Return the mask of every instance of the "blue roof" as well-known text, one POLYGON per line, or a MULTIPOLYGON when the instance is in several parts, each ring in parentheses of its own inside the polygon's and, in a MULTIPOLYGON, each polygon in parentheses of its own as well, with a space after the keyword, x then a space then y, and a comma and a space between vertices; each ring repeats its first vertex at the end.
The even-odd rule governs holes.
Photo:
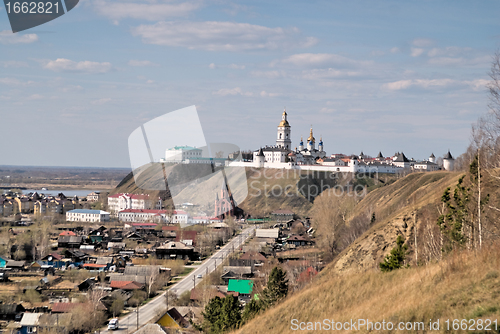
MULTIPOLYGON (((68 211, 71 213, 75 213, 92 214, 100 214, 101 212, 101 210, 82 209, 81 209, 76 209, 68 211)), ((104 214, 104 211, 103 212, 104 214)))

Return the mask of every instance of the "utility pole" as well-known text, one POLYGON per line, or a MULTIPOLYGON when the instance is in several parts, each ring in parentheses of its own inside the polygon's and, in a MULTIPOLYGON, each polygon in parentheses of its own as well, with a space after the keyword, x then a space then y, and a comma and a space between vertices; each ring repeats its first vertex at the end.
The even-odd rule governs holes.
POLYGON ((138 331, 139 327, 139 305, 138 305, 136 310, 137 318, 137 326, 136 328, 138 331))
POLYGON ((481 250, 482 242, 482 234, 481 215, 481 183, 480 164, 480 150, 478 147, 478 221, 479 243, 479 247, 481 250))
POLYGON ((416 265, 418 265, 418 254, 417 237, 417 211, 415 211, 414 216, 414 226, 415 244, 415 257, 416 265))
POLYGON ((197 287, 196 286, 196 278, 194 274, 193 276, 193 288, 197 287))

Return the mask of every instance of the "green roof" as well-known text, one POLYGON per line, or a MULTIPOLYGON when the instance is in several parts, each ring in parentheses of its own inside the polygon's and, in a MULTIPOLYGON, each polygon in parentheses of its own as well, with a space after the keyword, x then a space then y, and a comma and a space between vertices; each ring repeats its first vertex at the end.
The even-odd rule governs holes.
POLYGON ((175 146, 175 147, 168 149, 171 150, 181 150, 179 149, 186 150, 202 150, 200 149, 195 147, 189 146, 175 146))
POLYGON ((249 280, 248 280, 229 279, 228 287, 228 291, 235 291, 241 294, 250 294, 252 291, 253 285, 253 281, 249 280))

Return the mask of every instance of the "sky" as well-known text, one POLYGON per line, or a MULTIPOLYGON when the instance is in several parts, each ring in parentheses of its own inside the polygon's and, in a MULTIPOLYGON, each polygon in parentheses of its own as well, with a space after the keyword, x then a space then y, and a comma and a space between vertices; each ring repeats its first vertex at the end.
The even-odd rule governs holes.
POLYGON ((488 74, 493 55, 500 48, 500 1, 306 1, 146 0, 140 1, 82 0, 72 11, 46 24, 13 35, 4 6, 0 10, 0 136, 0 165, 130 167, 128 137, 142 124, 173 111, 193 105, 197 108, 206 141, 232 143, 247 151, 275 144, 277 127, 285 107, 291 127, 292 147, 298 146, 301 136, 307 139, 311 125, 317 140, 321 135, 326 153, 364 154, 376 156, 380 150, 385 157, 402 150, 408 158, 425 159, 433 152, 438 158, 450 150, 455 157, 464 152, 469 143, 471 123, 488 110, 488 74))

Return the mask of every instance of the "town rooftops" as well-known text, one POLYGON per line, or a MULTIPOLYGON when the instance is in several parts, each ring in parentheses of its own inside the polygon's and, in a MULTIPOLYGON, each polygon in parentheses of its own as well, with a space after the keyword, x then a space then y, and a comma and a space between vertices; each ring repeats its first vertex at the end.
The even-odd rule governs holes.
POLYGON ((120 281, 113 280, 110 284, 111 288, 113 288, 125 290, 138 290, 142 289, 143 285, 143 284, 133 281, 120 281))
POLYGON ((37 326, 40 316, 44 313, 24 313, 22 318, 20 322, 21 326, 37 326))
POLYGON ((429 161, 419 161, 421 162, 416 162, 415 165, 432 165, 430 166, 436 165, 437 167, 437 164, 429 161))
POLYGON ((109 195, 108 198, 118 198, 124 196, 124 197, 128 197, 132 199, 136 199, 145 200, 149 199, 150 196, 147 194, 136 194, 120 193, 116 193, 118 194, 109 195))
POLYGON ((252 291, 253 285, 253 281, 249 280, 245 280, 229 279, 228 288, 228 292, 233 291, 237 292, 240 294, 250 294, 252 291))
POLYGON ((171 211, 165 210, 145 209, 125 209, 119 212, 122 213, 143 213, 162 214, 186 214, 186 212, 182 210, 177 210, 171 211))
POLYGON ((82 209, 76 209, 68 211, 69 213, 73 213, 90 214, 108 214, 110 213, 102 210, 98 210, 82 209))
POLYGON ((72 231, 64 231, 60 233, 59 236, 77 236, 75 235, 77 234, 72 231))
POLYGON ((91 263, 90 263, 83 264, 83 267, 86 268, 92 268, 97 269, 104 268, 108 265, 102 264, 91 263))
POLYGON ((74 307, 78 305, 78 303, 71 303, 67 302, 69 303, 54 303, 52 307, 52 313, 67 313, 71 312, 74 307))
POLYGON ((396 162, 409 162, 409 161, 405 155, 402 152, 397 154, 397 158, 393 161, 396 162))
POLYGON ((294 215, 294 214, 291 210, 283 209, 279 209, 281 210, 277 210, 271 213, 274 215, 294 215))

